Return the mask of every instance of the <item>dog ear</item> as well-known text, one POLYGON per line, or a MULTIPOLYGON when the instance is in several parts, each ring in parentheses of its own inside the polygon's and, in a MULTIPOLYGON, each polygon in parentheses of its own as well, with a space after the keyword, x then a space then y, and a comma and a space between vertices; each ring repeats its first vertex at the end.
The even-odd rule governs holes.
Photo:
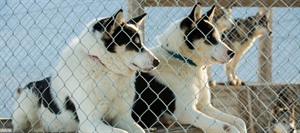
POLYGON ((145 13, 141 15, 132 19, 127 22, 129 24, 133 24, 137 27, 138 27, 142 24, 144 20, 146 15, 148 14, 145 13))
POLYGON ((260 7, 259 10, 258 15, 261 16, 265 13, 265 11, 263 7, 260 7))
POLYGON ((214 15, 214 14, 216 7, 217 6, 213 5, 210 10, 206 13, 206 17, 207 16, 209 21, 212 22, 214 15))
POLYGON ((122 25, 124 22, 123 10, 121 8, 119 11, 112 16, 108 22, 108 25, 106 26, 108 30, 109 34, 110 33, 116 28, 122 25))
POLYGON ((232 14, 233 9, 233 5, 231 5, 225 8, 229 14, 232 14))
POLYGON ((257 12, 256 17, 260 18, 262 16, 266 14, 268 12, 264 9, 266 8, 260 7, 258 13, 257 12))
POLYGON ((189 16, 188 15, 189 19, 190 19, 194 22, 195 22, 201 18, 202 16, 202 7, 201 3, 198 2, 193 8, 193 9, 189 16))
POLYGON ((270 14, 271 14, 267 9, 266 11, 265 9, 264 14, 267 20, 271 19, 270 18, 270 14))

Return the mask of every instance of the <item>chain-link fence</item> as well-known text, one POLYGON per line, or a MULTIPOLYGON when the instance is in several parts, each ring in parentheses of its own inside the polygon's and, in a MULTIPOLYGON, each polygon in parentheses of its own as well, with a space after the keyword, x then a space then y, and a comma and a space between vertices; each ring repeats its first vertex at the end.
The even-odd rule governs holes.
MULTIPOLYGON (((17 88, 23 87, 30 82, 40 80, 51 75, 58 63, 58 59, 61 52, 74 37, 78 37, 88 22, 96 18, 111 16, 121 8, 125 11, 125 18, 131 18, 146 11, 147 15, 143 28, 145 45, 149 48, 158 46, 156 36, 162 33, 171 24, 190 13, 196 1, 142 0, 97 0, 99 1, 91 0, 37 0, 33 1, 11 0, 2 0, 0 3, 0 69, 0 92, 2 95, 0 98, 0 116, 1 120, 0 127, 5 128, 14 111, 12 106, 16 103, 17 88)), ((258 39, 239 61, 236 74, 247 84, 243 86, 219 85, 212 87, 212 104, 221 110, 240 118, 245 121, 249 132, 254 132, 263 131, 272 124, 274 118, 279 122, 280 118, 276 118, 272 110, 277 107, 286 107, 290 110, 295 109, 295 115, 292 117, 298 130, 300 126, 300 83, 300 57, 300 15, 299 2, 296 0, 287 2, 283 1, 266 2, 262 0, 252 1, 236 1, 234 2, 225 0, 218 3, 213 1, 203 2, 203 13, 207 12, 213 4, 220 5, 226 7, 232 5, 232 19, 245 18, 256 15, 259 10, 258 6, 262 7, 266 10, 271 12, 272 37, 266 36, 272 43, 265 44, 266 38, 258 39), (264 45, 268 45, 267 53, 261 50, 264 45), (266 73, 268 79, 262 79, 261 73, 266 73), (262 69, 266 64, 271 64, 266 68, 262 69), (261 63, 260 58, 264 58, 261 63)), ((211 73, 212 79, 218 83, 227 81, 224 65, 213 65, 211 73)), ((175 129, 184 132, 185 130, 180 127, 175 129)), ((173 131, 168 127, 164 126, 169 132, 173 131)))

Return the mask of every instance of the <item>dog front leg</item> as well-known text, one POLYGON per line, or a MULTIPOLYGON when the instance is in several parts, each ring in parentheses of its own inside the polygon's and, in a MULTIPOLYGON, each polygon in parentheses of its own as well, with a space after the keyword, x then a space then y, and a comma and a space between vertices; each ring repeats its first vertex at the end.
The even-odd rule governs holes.
POLYGON ((119 117, 119 119, 116 119, 113 123, 117 125, 117 127, 125 130, 131 133, 145 133, 145 132, 142 127, 137 124, 131 116, 131 110, 129 110, 119 117))
POLYGON ((98 107, 95 107, 93 102, 87 99, 86 100, 82 102, 82 103, 77 111, 79 119, 79 130, 78 132, 86 133, 91 132, 100 132, 107 133, 105 132, 111 133, 109 132, 118 133, 127 133, 127 132, 121 129, 115 128, 109 125, 106 125, 102 120, 103 118, 106 114, 109 105, 105 104, 101 104, 101 106, 97 108, 98 107), (89 106, 90 105, 91 105, 93 106, 89 106))
POLYGON ((226 72, 226 75, 230 85, 244 85, 245 83, 236 75, 236 71, 238 63, 242 56, 242 53, 236 53, 232 60, 231 62, 230 60, 230 62, 226 64, 225 68, 226 72))
MULTIPOLYGON (((107 125, 101 121, 101 119, 97 117, 98 118, 91 118, 94 116, 89 116, 91 117, 79 117, 80 121, 79 126, 79 131, 77 132, 81 133, 85 133, 100 132, 107 133, 105 132, 111 133, 109 132, 116 133, 129 133, 121 129, 115 128, 111 126, 107 125)), ((80 112, 78 115, 82 115, 80 112)))
POLYGON ((122 133, 129 133, 121 129, 111 127, 111 126, 105 124, 101 121, 94 121, 86 120, 85 122, 81 122, 80 124, 80 128, 78 132, 81 133, 86 133, 91 132, 89 133, 96 132, 105 132, 122 133))
POLYGON ((246 133, 247 131, 245 122, 241 119, 237 117, 227 114, 217 109, 210 104, 206 106, 205 106, 201 109, 199 110, 202 112, 211 117, 219 120, 222 121, 229 123, 229 124, 233 125, 238 128, 238 130, 242 133, 246 133))
POLYGON ((180 107, 178 108, 182 110, 175 110, 174 114, 180 123, 185 124, 192 124, 192 125, 202 129, 206 132, 209 133, 225 133, 223 132, 232 133, 239 133, 238 129, 235 127, 229 124, 218 120, 208 116, 199 111, 192 107, 189 108, 185 107, 180 107))

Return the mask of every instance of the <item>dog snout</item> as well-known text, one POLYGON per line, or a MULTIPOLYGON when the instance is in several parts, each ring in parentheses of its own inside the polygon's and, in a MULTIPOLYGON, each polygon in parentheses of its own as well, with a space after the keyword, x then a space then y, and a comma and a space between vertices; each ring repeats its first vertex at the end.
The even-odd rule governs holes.
POLYGON ((153 66, 156 67, 159 65, 160 61, 158 59, 154 59, 152 63, 153 66))
POLYGON ((229 55, 230 59, 234 57, 235 53, 231 50, 228 50, 227 53, 229 55))

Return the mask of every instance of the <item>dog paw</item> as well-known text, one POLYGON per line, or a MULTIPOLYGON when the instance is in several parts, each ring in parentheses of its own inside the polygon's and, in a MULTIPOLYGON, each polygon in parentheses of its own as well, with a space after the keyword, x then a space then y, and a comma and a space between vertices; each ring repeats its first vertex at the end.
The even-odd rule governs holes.
POLYGON ((240 79, 231 79, 233 80, 229 80, 228 83, 230 85, 236 86, 245 85, 245 82, 240 79))
MULTIPOLYGON (((119 129, 115 129, 114 128, 113 133, 127 133, 129 132, 119 129)), ((143 132, 142 131, 142 133, 143 133, 143 132)))
POLYGON ((237 81, 234 79, 230 80, 229 79, 228 84, 231 85, 236 86, 237 85, 237 81))
POLYGON ((236 85, 245 85, 245 82, 238 78, 239 79, 235 79, 236 81, 236 85))
POLYGON ((227 133, 239 133, 238 129, 236 127, 229 125, 225 124, 224 126, 223 124, 223 130, 227 133))
POLYGON ((246 123, 241 119, 239 117, 236 121, 236 124, 235 124, 238 129, 240 132, 241 133, 247 133, 246 123))
POLYGON ((215 87, 217 84, 218 83, 214 80, 211 80, 208 82, 210 87, 215 87))

